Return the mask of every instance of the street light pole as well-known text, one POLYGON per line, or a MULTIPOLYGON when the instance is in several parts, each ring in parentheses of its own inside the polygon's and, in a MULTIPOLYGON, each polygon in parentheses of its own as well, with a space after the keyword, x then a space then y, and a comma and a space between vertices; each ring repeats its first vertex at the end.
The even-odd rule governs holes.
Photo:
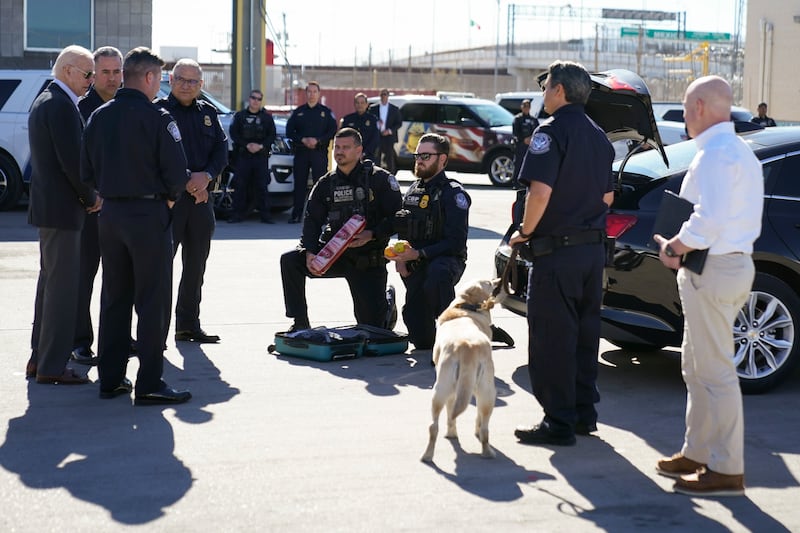
POLYGON ((498 75, 499 53, 499 42, 500 20, 500 0, 497 0, 496 27, 496 46, 495 51, 494 74, 494 94, 496 95, 498 91, 498 75))
POLYGON ((564 8, 572 10, 572 6, 569 3, 559 7, 558 26, 558 60, 561 60, 562 42, 562 31, 561 33, 562 25, 562 17, 564 8))

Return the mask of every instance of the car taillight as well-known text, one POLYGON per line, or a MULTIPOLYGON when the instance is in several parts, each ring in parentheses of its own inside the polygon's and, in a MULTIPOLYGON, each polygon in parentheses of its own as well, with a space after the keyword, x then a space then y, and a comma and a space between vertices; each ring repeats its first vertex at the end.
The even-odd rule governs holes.
POLYGON ((637 223, 637 217, 633 215, 617 214, 608 214, 606 222, 606 232, 609 237, 616 238, 620 237, 623 233, 637 223))

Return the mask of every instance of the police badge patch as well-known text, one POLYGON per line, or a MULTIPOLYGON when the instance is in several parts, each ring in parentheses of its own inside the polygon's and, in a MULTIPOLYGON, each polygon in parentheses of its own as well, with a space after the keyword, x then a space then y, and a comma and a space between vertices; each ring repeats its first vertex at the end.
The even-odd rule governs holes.
POLYGON ((459 209, 465 210, 467 209, 469 205, 466 196, 462 193, 458 193, 455 197, 456 204, 459 209))
POLYGON ((204 125, 208 127, 210 127, 212 124, 211 118, 207 115, 205 115, 204 118, 204 125))
POLYGON ((543 154, 549 151, 552 140, 548 134, 539 132, 535 134, 531 140, 529 147, 529 151, 535 154, 543 154))
POLYGON ((176 142, 181 142, 181 135, 178 127, 175 121, 171 121, 167 126, 167 130, 176 142))

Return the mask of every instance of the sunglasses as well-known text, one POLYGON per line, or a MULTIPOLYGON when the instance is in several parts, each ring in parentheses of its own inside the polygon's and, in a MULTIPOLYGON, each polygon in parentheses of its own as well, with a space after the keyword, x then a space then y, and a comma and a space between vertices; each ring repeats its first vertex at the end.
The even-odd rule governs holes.
POLYGON ((77 70, 82 74, 84 79, 88 80, 95 76, 95 72, 91 71, 85 71, 81 69, 74 65, 68 65, 77 70))
POLYGON ((427 161, 433 156, 444 155, 441 153, 416 153, 412 154, 415 160, 418 160, 427 161))
POLYGON ((194 88, 199 85, 201 80, 195 79, 184 78, 180 76, 174 76, 173 79, 175 84, 186 85, 191 86, 189 87, 194 88))
POLYGON ((257 96, 253 95, 250 95, 249 98, 258 101, 262 101, 262 97, 257 96))

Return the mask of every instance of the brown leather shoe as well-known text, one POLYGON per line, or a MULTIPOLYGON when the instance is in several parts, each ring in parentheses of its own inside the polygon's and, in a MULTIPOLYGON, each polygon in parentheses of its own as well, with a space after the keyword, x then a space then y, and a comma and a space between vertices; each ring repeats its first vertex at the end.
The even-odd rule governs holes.
POLYGON ((675 492, 693 496, 741 496, 745 494, 744 478, 743 474, 733 475, 728 475, 715 472, 707 468, 703 468, 698 471, 690 475, 682 476, 676 480, 674 487, 675 492))
POLYGON ((37 373, 37 361, 32 358, 26 363, 26 378, 35 378, 37 373))
POLYGON ((693 474, 699 469, 706 465, 692 460, 684 456, 680 453, 676 453, 672 457, 660 459, 657 463, 656 470, 659 474, 676 479, 683 475, 693 474))
POLYGON ((75 373, 73 369, 67 367, 60 376, 52 376, 36 375, 36 382, 42 384, 64 384, 68 385, 87 384, 92 382, 88 378, 75 373))

